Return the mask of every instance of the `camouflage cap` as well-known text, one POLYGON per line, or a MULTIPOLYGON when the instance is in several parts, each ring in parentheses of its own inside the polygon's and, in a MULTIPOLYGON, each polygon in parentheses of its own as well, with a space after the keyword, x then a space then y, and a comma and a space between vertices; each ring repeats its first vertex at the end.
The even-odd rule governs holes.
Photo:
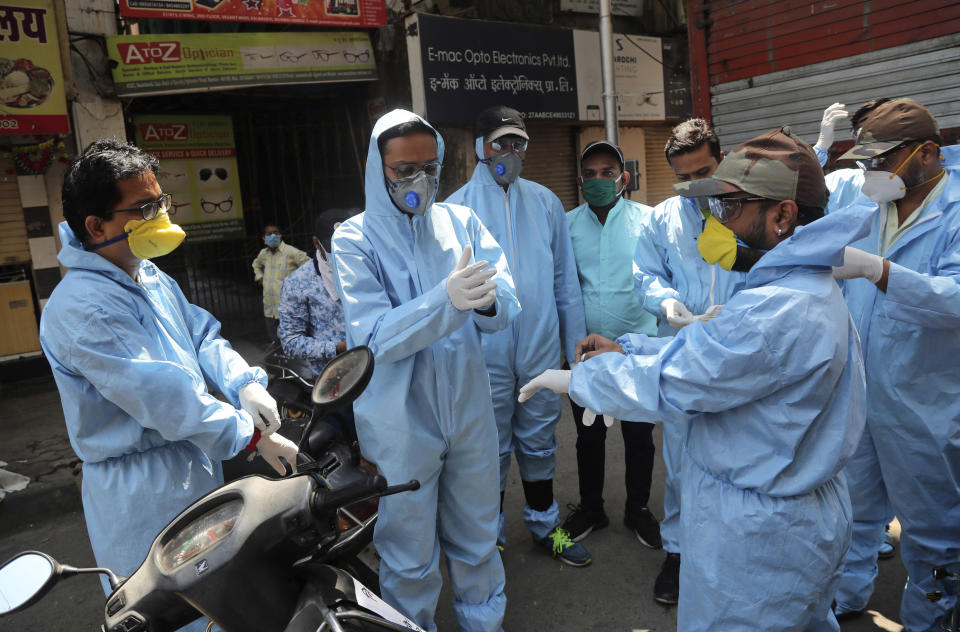
POLYGON ((750 193, 756 196, 778 201, 793 200, 799 205, 824 208, 828 198, 823 172, 812 148, 793 134, 787 125, 747 141, 737 147, 725 157, 711 177, 677 184, 673 187, 681 196, 688 197, 717 196, 742 191, 750 193))
POLYGON ((903 98, 884 102, 869 112, 860 120, 861 126, 856 132, 856 145, 838 158, 842 160, 849 159, 869 159, 890 151, 905 141, 925 139, 935 139, 939 142, 939 129, 937 121, 926 107, 919 103, 910 99, 903 98))

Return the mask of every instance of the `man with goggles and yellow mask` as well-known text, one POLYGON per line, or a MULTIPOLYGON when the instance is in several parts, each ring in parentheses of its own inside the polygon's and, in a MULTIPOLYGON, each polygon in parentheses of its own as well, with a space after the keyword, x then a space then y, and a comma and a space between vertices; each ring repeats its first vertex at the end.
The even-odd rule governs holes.
POLYGON ((168 218, 171 196, 163 193, 156 178, 158 159, 122 141, 108 139, 95 141, 67 167, 62 192, 64 221, 59 226, 62 247, 58 259, 68 270, 44 308, 39 337, 57 383, 72 447, 83 462, 82 500, 89 536, 98 564, 128 576, 140 565, 157 533, 191 502, 224 483, 220 462, 253 447, 282 475, 281 456, 294 466, 297 446, 273 432, 280 426, 276 405, 265 390, 267 380, 262 368, 249 366, 219 334, 220 324, 206 311, 189 303, 176 283, 148 259, 170 253, 184 240, 185 232, 168 218), (215 398, 210 392, 219 391, 227 401, 215 398))
POLYGON ((728 155, 710 178, 674 186, 682 196, 712 196, 711 215, 759 256, 740 286, 714 318, 689 324, 672 337, 655 338, 629 333, 614 342, 593 334, 576 345, 588 358, 570 371, 547 371, 520 389, 521 400, 542 387, 566 393, 581 406, 622 419, 646 419, 686 428, 682 450, 680 540, 683 544, 677 627, 685 632, 745 629, 770 630, 839 630, 831 606, 850 537, 851 511, 846 479, 839 473, 855 449, 864 426, 866 403, 859 339, 830 267, 841 263, 845 245, 865 235, 872 215, 869 205, 853 205, 823 217, 828 195, 823 175, 813 150, 784 127, 747 141, 728 155))
POLYGON ((856 198, 874 203, 870 234, 846 248, 844 263, 833 275, 842 281, 845 299, 857 325, 864 351, 868 403, 866 429, 856 453, 846 467, 854 513, 853 537, 837 599, 837 615, 854 616, 866 609, 877 573, 877 551, 883 541, 885 524, 896 514, 901 526, 901 558, 909 574, 899 613, 905 629, 912 631, 938 630, 938 622, 952 607, 956 597, 949 594, 934 604, 925 595, 936 589, 932 568, 960 569, 960 432, 960 375, 956 361, 960 347, 960 146, 942 147, 938 123, 926 106, 909 99, 874 99, 863 106, 850 118, 857 135, 855 146, 839 158, 857 160, 861 170, 839 170, 826 177, 832 192, 828 212, 856 198))

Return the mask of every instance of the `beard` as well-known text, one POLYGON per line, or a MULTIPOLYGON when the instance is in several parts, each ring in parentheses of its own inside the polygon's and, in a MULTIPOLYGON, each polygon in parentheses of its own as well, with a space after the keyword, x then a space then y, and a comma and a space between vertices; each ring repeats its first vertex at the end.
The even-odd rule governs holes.
POLYGON ((736 258, 732 270, 743 272, 748 272, 770 248, 765 248, 767 241, 765 229, 765 213, 759 213, 743 235, 737 235, 746 246, 738 245, 736 258))

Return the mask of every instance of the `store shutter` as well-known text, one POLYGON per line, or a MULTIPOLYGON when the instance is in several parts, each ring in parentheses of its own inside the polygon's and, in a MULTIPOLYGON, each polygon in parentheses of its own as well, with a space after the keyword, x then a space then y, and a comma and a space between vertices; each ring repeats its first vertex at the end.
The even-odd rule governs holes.
POLYGON ((12 157, 0 157, 0 265, 28 263, 30 258, 26 227, 21 204, 17 178, 12 157))
POLYGON ((649 206, 654 206, 676 194, 673 189, 676 180, 673 172, 664 155, 664 148, 672 130, 673 125, 645 127, 646 140, 645 144, 646 152, 646 185, 647 189, 646 202, 649 206))
POLYGON ((564 210, 572 209, 579 204, 576 180, 578 174, 577 167, 575 128, 563 125, 530 123, 528 127, 528 133, 531 139, 526 155, 525 165, 521 177, 544 185, 556 194, 562 202, 564 210))

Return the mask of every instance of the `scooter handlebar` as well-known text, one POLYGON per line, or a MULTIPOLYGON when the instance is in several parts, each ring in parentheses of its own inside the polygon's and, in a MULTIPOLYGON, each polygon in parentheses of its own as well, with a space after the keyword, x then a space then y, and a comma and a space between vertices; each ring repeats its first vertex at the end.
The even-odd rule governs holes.
POLYGON ((366 498, 375 497, 381 497, 407 491, 419 490, 420 484, 418 480, 412 480, 404 484, 388 486, 385 478, 379 475, 375 475, 335 490, 317 490, 314 494, 311 504, 312 512, 318 516, 366 498))

